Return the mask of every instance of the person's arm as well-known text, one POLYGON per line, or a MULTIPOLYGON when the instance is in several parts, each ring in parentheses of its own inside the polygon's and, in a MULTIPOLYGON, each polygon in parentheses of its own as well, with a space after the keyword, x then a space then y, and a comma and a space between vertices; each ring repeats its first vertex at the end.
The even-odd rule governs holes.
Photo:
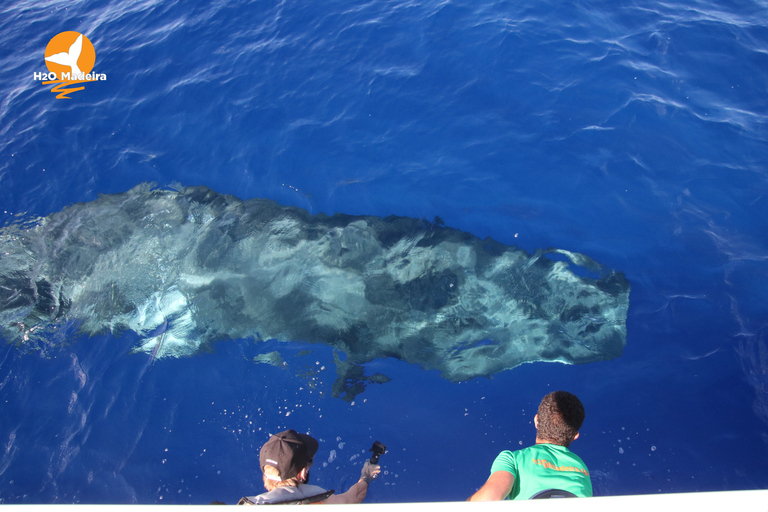
POLYGON ((514 476, 510 473, 506 471, 495 471, 481 488, 466 501, 496 501, 505 499, 511 492, 514 482, 514 476))
POLYGON ((333 495, 319 503, 322 504, 344 504, 361 503, 367 495, 369 482, 377 478, 380 472, 380 466, 371 463, 367 460, 362 470, 360 479, 346 492, 341 494, 333 495))
POLYGON ((340 494, 335 494, 317 504, 346 504, 361 503, 367 494, 368 487, 368 483, 361 478, 358 482, 353 485, 347 492, 340 494))

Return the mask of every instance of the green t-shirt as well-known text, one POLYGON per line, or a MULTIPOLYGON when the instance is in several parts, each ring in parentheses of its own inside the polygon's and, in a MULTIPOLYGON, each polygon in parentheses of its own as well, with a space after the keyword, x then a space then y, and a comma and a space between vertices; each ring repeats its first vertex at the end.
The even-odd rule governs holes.
POLYGON ((506 499, 525 500, 542 491, 552 489, 556 489, 568 491, 580 497, 592 497, 592 486, 588 470, 581 458, 563 446, 551 444, 537 444, 515 452, 504 451, 499 454, 492 465, 491 473, 498 471, 506 471, 515 476, 512 491, 506 499))

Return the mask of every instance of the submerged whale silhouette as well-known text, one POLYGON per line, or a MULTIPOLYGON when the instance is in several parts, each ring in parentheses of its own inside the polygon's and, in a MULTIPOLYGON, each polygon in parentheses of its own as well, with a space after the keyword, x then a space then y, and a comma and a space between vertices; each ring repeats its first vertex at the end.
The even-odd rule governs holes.
POLYGON ((392 357, 439 371, 453 382, 489 375, 533 360, 584 363, 620 357, 625 343, 630 284, 625 277, 580 254, 554 249, 528 252, 441 225, 414 218, 311 214, 264 199, 241 200, 200 186, 162 191, 144 183, 125 193, 101 196, 93 202, 76 204, 26 225, 11 225, 0 229, 0 328, 5 339, 21 344, 50 343, 65 324, 76 322, 80 331, 87 334, 130 329, 141 335, 140 349, 158 358, 190 355, 216 340, 241 338, 295 340, 328 344, 345 353, 352 364, 362 364, 377 358, 392 357))

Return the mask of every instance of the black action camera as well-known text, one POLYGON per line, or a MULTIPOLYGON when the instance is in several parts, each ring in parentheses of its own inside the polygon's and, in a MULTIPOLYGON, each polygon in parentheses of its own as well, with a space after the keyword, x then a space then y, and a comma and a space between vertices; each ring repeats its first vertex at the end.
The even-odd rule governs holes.
POLYGON ((379 457, 386 452, 386 446, 379 442, 380 441, 375 441, 372 446, 372 447, 369 451, 373 452, 373 456, 369 459, 371 464, 378 464, 379 457))

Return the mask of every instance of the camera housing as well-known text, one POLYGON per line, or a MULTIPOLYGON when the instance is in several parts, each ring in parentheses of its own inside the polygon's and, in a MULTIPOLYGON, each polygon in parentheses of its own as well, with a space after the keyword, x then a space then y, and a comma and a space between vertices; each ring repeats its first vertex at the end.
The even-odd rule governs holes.
POLYGON ((380 455, 384 454, 386 451, 386 446, 378 441, 375 441, 372 446, 372 447, 369 451, 373 452, 373 456, 369 459, 371 464, 378 464, 379 459, 380 455))

